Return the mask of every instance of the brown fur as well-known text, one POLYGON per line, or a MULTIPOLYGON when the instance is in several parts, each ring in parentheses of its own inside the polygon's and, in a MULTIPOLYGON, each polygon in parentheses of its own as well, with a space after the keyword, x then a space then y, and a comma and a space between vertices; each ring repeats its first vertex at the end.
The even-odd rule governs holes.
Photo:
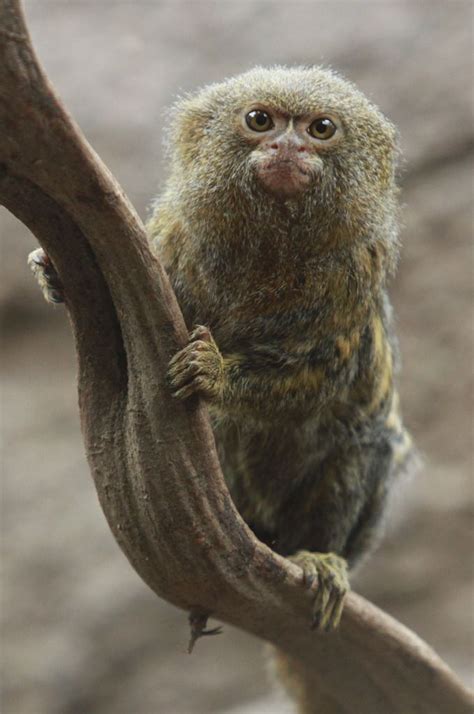
MULTIPOLYGON (((397 355, 386 285, 397 259, 396 130, 356 88, 332 72, 321 68, 259 69, 206 88, 174 105, 169 138, 171 173, 149 224, 150 237, 168 272, 190 329, 203 324, 191 337, 189 346, 172 361, 169 379, 178 397, 200 393, 209 403, 223 468, 236 505, 259 537, 286 556, 303 550, 301 564, 310 570, 308 552, 337 554, 339 560, 323 560, 335 564, 342 593, 345 589, 344 560, 351 566, 371 547, 377 535, 388 489, 412 452, 410 440, 402 426, 394 384, 397 355), (293 119, 316 112, 338 115, 343 126, 342 140, 320 147, 312 158, 318 168, 309 185, 299 193, 283 198, 266 190, 254 165, 259 140, 242 132, 239 122, 244 108, 256 102, 293 119)), ((315 573, 323 578, 320 555, 315 573)))

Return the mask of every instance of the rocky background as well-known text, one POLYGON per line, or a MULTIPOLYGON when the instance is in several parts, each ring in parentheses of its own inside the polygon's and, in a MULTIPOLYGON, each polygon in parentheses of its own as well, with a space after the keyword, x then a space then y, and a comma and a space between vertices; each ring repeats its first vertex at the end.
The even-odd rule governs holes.
MULTIPOLYGON (((26 0, 26 10, 36 47, 49 75, 91 143, 113 171, 144 218, 163 177, 162 129, 167 122, 163 111, 175 95, 258 64, 329 64, 356 82, 400 128, 405 160, 402 178, 405 223, 402 262, 393 290, 404 364, 401 386, 405 417, 426 460, 423 471, 399 492, 384 545, 357 576, 357 589, 424 637, 467 682, 472 677, 472 446, 470 394, 472 379, 472 266, 470 246, 472 227, 472 6, 470 2, 340 2, 221 0, 136 1, 26 0)), ((158 600, 136 576, 114 542, 100 510, 84 458, 76 401, 73 345, 64 309, 45 306, 26 266, 26 256, 35 246, 35 239, 4 209, 0 209, 2 244, 0 292, 2 323, 2 522, 3 714, 259 714, 292 710, 268 681, 261 643, 228 627, 220 637, 201 641, 192 657, 185 654, 188 632, 185 614, 158 600)))

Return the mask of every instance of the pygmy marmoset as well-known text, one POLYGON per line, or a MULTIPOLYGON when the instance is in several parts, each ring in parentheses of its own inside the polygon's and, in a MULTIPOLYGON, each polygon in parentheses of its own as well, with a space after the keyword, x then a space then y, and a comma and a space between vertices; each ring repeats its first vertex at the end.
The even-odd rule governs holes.
MULTIPOLYGON (((197 393, 208 403, 224 475, 236 506, 260 540, 302 566, 307 585, 318 579, 314 605, 314 626, 329 630, 338 625, 348 584, 347 571, 371 547, 378 532, 388 490, 413 453, 410 439, 402 425, 394 383, 397 355, 386 285, 397 259, 396 130, 354 86, 326 68, 257 68, 178 101, 170 113, 169 146, 171 172, 148 226, 150 238, 170 278, 190 332, 189 344, 171 360, 168 378, 175 397, 185 399, 197 393)), ((29 260, 48 298, 56 302, 63 298, 54 270, 42 252, 34 251, 29 260)))

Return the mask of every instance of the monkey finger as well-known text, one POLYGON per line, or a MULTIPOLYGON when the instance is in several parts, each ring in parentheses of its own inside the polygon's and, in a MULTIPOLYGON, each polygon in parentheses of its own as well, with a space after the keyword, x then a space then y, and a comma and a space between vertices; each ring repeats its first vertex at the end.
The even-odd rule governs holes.
POLYGON ((317 570, 303 569, 303 585, 308 589, 314 588, 313 586, 317 585, 319 580, 317 570))
POLYGON ((207 383, 205 379, 201 377, 197 377, 190 382, 179 389, 175 390, 173 393, 173 397, 180 399, 185 399, 199 392, 205 395, 207 391, 207 383))
POLYGON ((200 325, 195 325, 195 326, 189 337, 190 341, 201 340, 205 340, 203 341, 209 342, 213 341, 213 339, 210 330, 206 326, 200 325))
POLYGON ((45 298, 48 302, 58 304, 64 302, 64 293, 62 284, 56 271, 50 259, 44 251, 40 248, 29 254, 27 262, 42 291, 45 298))
POLYGON ((168 374, 170 379, 186 380, 190 377, 197 374, 203 368, 200 362, 196 360, 177 362, 169 366, 167 374, 168 374))
POLYGON ((321 628, 326 631, 330 631, 335 627, 334 622, 334 613, 340 600, 341 594, 337 587, 333 586, 330 591, 330 594, 325 612, 320 624, 321 628))
POLYGON ((187 358, 190 353, 192 346, 188 344, 182 349, 175 354, 170 360, 169 365, 172 365, 183 360, 187 358))
POLYGON ((179 368, 180 364, 185 364, 191 360, 193 356, 189 345, 184 348, 172 357, 169 362, 169 368, 179 368))
POLYGON ((317 560, 312 552, 301 550, 288 558, 292 562, 299 566, 303 572, 303 584, 309 588, 318 578, 318 573, 317 560))
POLYGON ((174 387, 173 392, 172 390, 173 397, 180 399, 184 399, 189 397, 199 391, 199 383, 194 378, 189 381, 178 384, 173 385, 174 387))
POLYGON ((173 365, 177 363, 191 359, 197 356, 201 352, 209 349, 208 344, 202 341, 190 343, 172 357, 169 363, 169 366, 173 365))
POLYGON ((191 363, 175 366, 168 370, 167 376, 169 384, 173 387, 182 387, 193 379, 197 375, 201 372, 201 366, 196 362, 189 362, 191 363))
POLYGON ((194 386, 192 382, 172 392, 172 397, 179 399, 186 399, 196 393, 194 386))
POLYGON ((45 252, 42 248, 38 248, 30 253, 28 256, 27 262, 29 266, 33 272, 40 270, 45 273, 51 265, 51 261, 45 252))
POLYGON ((339 597, 336 602, 332 615, 332 624, 333 628, 337 628, 339 626, 344 606, 346 594, 347 594, 345 590, 344 592, 340 593, 339 597))
POLYGON ((326 619, 325 627, 325 631, 330 631, 336 629, 339 625, 343 609, 345 598, 346 592, 345 590, 335 589, 335 596, 332 603, 326 619))
POLYGON ((327 607, 330 595, 330 590, 323 580, 319 584, 315 599, 313 605, 313 614, 312 629, 320 629, 327 607))

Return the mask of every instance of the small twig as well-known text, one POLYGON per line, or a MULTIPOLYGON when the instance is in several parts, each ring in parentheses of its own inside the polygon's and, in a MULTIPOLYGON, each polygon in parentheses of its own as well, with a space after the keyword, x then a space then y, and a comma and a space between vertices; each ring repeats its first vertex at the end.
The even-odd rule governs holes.
POLYGON ((218 626, 210 629, 206 629, 208 620, 210 613, 203 613, 199 611, 191 611, 189 615, 189 621, 191 632, 188 648, 188 654, 191 654, 198 639, 204 636, 212 636, 221 634, 223 630, 222 626, 218 626))

